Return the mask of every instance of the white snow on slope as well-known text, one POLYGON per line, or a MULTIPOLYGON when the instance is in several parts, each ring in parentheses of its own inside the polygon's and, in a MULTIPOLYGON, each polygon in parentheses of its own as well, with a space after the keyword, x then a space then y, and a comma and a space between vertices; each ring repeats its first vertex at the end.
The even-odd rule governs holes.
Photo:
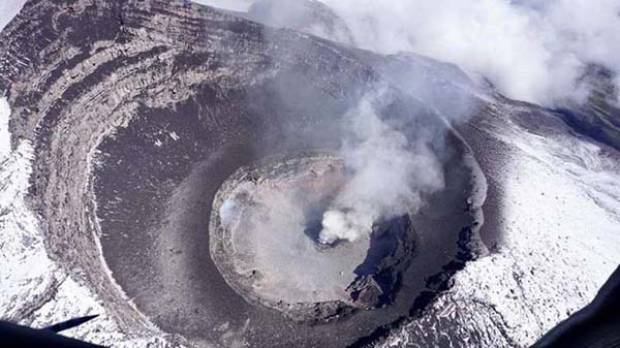
POLYGON ((27 310, 19 307, 26 306, 36 298, 38 294, 53 283, 54 279, 51 275, 51 265, 43 249, 41 236, 32 232, 37 230, 37 222, 31 211, 26 207, 22 197, 23 192, 27 189, 30 172, 30 161, 32 157, 32 149, 27 142, 21 143, 13 153, 10 147, 10 135, 8 131, 8 119, 11 111, 6 101, 3 97, 0 101, 0 262, 3 266, 0 270, 0 317, 17 317, 19 313, 27 310), (29 300, 23 299, 19 297, 24 293, 29 300), (35 283, 39 291, 33 289, 35 283))
MULTIPOLYGON (((11 138, 9 130, 10 108, 6 98, 0 96, 0 319, 15 322, 34 327, 43 327, 75 317, 93 314, 101 314, 97 318, 76 328, 63 332, 64 335, 103 345, 113 345, 117 347, 173 347, 165 339, 163 334, 155 332, 151 335, 134 337, 121 332, 115 322, 107 316, 99 298, 86 287, 73 280, 48 257, 44 245, 43 235, 39 227, 37 218, 27 205, 25 199, 32 170, 33 148, 29 141, 19 141, 15 150, 11 150, 11 138)), ((21 9, 26 0, 0 0, 0 31, 4 28, 21 9)))
MULTIPOLYGON (((468 264, 465 269, 456 275, 454 288, 439 298, 430 311, 438 318, 449 318, 461 326, 459 342, 451 342, 450 347, 469 347, 468 341, 474 339, 481 346, 506 347, 527 347, 552 327, 591 301, 598 290, 620 262, 620 170, 617 160, 610 159, 598 145, 567 133, 541 136, 529 132, 510 121, 508 115, 502 115, 501 127, 494 128, 493 134, 511 148, 504 174, 504 200, 501 229, 505 231, 505 240, 499 252, 468 264)), ((449 339, 438 333, 423 332, 423 325, 440 323, 441 319, 424 318, 409 323, 393 334, 384 346, 398 346, 425 347, 418 335, 439 335, 430 341, 447 343, 449 339)))
POLYGON ((40 230, 37 218, 27 205, 25 197, 29 184, 33 151, 31 144, 27 141, 20 141, 16 149, 11 151, 8 122, 11 111, 5 98, 0 98, 0 266, 0 319, 17 322, 35 327, 43 327, 75 317, 99 313, 100 317, 77 328, 62 333, 94 343, 122 347, 146 346, 153 347, 169 347, 160 333, 155 332, 147 337, 131 337, 121 332, 115 323, 106 314, 98 297, 85 286, 71 278, 48 257, 44 245, 43 235, 40 230))

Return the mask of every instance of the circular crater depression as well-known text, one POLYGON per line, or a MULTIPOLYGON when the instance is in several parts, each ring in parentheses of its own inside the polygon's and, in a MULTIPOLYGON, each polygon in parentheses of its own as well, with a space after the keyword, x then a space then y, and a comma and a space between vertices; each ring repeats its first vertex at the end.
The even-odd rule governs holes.
MULTIPOLYGON (((411 121, 398 127, 410 139, 417 137, 419 129, 433 129, 437 135, 430 146, 440 157, 446 186, 422 198, 425 203, 416 213, 386 221, 376 221, 374 231, 367 240, 322 245, 316 242, 324 204, 329 205, 331 195, 348 176, 341 160, 331 155, 340 150, 337 134, 328 134, 351 104, 322 95, 312 98, 287 98, 296 101, 321 100, 321 104, 293 104, 300 110, 283 107, 264 84, 253 92, 225 101, 214 99, 207 88, 196 98, 169 108, 140 107, 131 121, 99 144, 93 166, 91 186, 103 255, 115 279, 139 310, 166 332, 182 335, 192 343, 213 342, 226 346, 245 345, 263 347, 340 347, 354 344, 419 312, 446 284, 463 262, 472 233, 478 214, 475 198, 481 183, 476 179, 475 160, 459 136, 432 114, 427 115, 399 97, 384 112, 411 121), (283 215, 281 223, 293 226, 275 231, 272 223, 261 223, 261 214, 279 216, 278 204, 286 204, 281 195, 293 200, 299 210, 297 217, 283 215), (256 205, 250 210, 229 209, 237 201, 243 201, 243 188, 256 205), (200 112, 206 104, 213 113, 211 118, 200 112), (234 212, 224 220, 221 212, 234 212), (245 115, 235 108, 246 107, 245 115), (312 113, 311 119, 298 116, 312 113)), ((312 85, 295 82, 287 91, 312 85)))
POLYGON ((415 234, 408 215, 374 223, 372 232, 353 241, 341 240, 330 243, 320 242, 321 217, 347 180, 345 165, 341 159, 325 154, 312 154, 288 157, 268 158, 258 163, 240 168, 224 182, 215 197, 210 222, 210 250, 212 258, 229 285, 247 301, 280 311, 295 321, 327 321, 346 316, 357 309, 372 309, 388 305, 397 289, 397 283, 413 255, 415 234))

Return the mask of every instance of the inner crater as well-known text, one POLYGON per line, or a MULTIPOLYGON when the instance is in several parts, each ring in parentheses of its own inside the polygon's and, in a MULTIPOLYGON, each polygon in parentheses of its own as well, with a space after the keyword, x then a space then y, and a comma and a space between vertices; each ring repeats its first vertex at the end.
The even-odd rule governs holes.
POLYGON ((215 196, 210 223, 210 251, 217 268, 230 286, 248 302, 278 310, 291 319, 298 321, 333 321, 359 309, 368 310, 391 305, 399 287, 401 275, 406 269, 414 254, 415 236, 409 214, 373 222, 370 233, 365 233, 354 239, 323 240, 322 236, 324 214, 347 181, 349 174, 342 159, 333 155, 313 153, 282 157, 272 157, 239 169, 224 182, 215 196))

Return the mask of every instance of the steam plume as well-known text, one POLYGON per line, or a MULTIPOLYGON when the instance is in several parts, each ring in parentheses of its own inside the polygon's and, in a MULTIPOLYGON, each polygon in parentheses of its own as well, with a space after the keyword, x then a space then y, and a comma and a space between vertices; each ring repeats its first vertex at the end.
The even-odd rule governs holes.
MULTIPOLYGON (((353 45, 380 53, 391 54, 402 52, 413 52, 457 65, 475 79, 489 81, 504 94, 512 98, 551 106, 568 100, 581 101, 588 95, 589 87, 582 78, 592 64, 605 67, 615 74, 616 93, 620 92, 620 60, 616 58, 620 49, 620 41, 616 38, 620 30, 620 0, 488 0, 474 1, 448 0, 392 0, 388 1, 366 0, 319 0, 334 10, 344 21, 353 39, 353 45)), ((291 2, 311 2, 306 0, 282 0, 276 15, 282 18, 300 16, 286 11, 291 2)), ((326 38, 350 44, 348 36, 336 35, 326 38)), ((197 0, 209 4, 217 0, 197 0)))
POLYGON ((409 51, 456 64, 472 76, 489 80, 501 91, 511 98, 549 105, 568 99, 581 101, 587 94, 588 86, 584 85, 581 78, 590 64, 602 65, 617 74, 620 70, 620 63, 615 52, 620 52, 620 41, 616 38, 620 30, 620 0, 528 0, 514 1, 494 0, 472 1, 448 0, 426 1, 395 0, 387 2, 368 0, 323 0, 344 19, 352 32, 357 46, 386 54, 409 51))
POLYGON ((350 179, 323 216, 323 228, 318 239, 323 243, 332 243, 338 240, 354 241, 371 232, 373 223, 380 219, 387 219, 410 212, 415 212, 421 205, 421 195, 442 188, 444 182, 442 169, 439 161, 428 145, 429 139, 423 136, 411 140, 380 117, 374 104, 383 97, 384 91, 365 98, 344 117, 345 128, 343 145, 340 152, 345 161, 346 166, 352 173, 350 179))
MULTIPOLYGON (((490 81, 500 92, 512 98, 551 106, 569 101, 583 101, 590 91, 584 76, 592 64, 605 67, 611 71, 613 83, 620 87, 620 62, 615 55, 620 49, 620 40, 615 39, 620 30, 620 0, 515 0, 486 0, 471 2, 456 0, 415 1, 407 0, 378 1, 374 0, 319 0, 335 12, 346 28, 346 35, 337 30, 331 35, 325 30, 320 31, 320 36, 384 54, 414 52, 442 61, 456 64, 476 81, 490 81)), ((370 232, 375 221, 405 213, 408 208, 419 209, 422 195, 442 187, 443 179, 440 162, 428 145, 428 138, 409 139, 379 116, 372 104, 383 96, 379 94, 367 97, 344 118, 350 123, 343 128, 344 143, 341 153, 352 173, 351 179, 324 214, 320 242, 330 243, 340 239, 354 240, 370 232)), ((439 110, 442 115, 453 120, 468 114, 467 101, 456 104, 447 111, 436 106, 438 101, 443 106, 451 103, 440 100, 446 96, 430 88, 429 79, 413 67, 396 74, 405 77, 400 88, 439 110)), ((316 34, 315 31, 293 24, 301 22, 299 6, 290 6, 291 1, 311 3, 315 0, 283 0, 281 6, 272 6, 275 12, 265 18, 278 17, 279 21, 267 23, 276 26, 286 26, 316 34)))
POLYGON ((22 7, 26 0, 5 0, 0 2, 0 30, 4 28, 13 18, 19 11, 22 7))

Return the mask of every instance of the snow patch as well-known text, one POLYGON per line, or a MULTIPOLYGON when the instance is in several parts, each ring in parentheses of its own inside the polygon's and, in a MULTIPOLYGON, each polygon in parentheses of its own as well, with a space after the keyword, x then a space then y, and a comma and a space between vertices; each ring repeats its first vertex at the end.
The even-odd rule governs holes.
POLYGON ((134 337, 122 332, 112 318, 108 316, 99 299, 90 289, 74 280, 48 257, 37 217, 28 206, 25 198, 29 185, 29 179, 32 172, 33 148, 29 141, 20 140, 15 150, 11 150, 8 123, 11 111, 6 98, 0 98, 0 266, 0 318, 34 327, 43 327, 75 317, 93 314, 100 314, 99 318, 63 333, 69 336, 100 344, 121 347, 147 346, 152 347, 170 347, 177 346, 166 341, 164 334, 155 333, 147 337, 141 336, 134 337))
POLYGON ((405 344, 415 347, 422 347, 439 342, 450 342, 451 347, 489 346, 498 347, 528 347, 547 331, 591 301, 604 283, 620 262, 620 183, 620 168, 617 162, 607 156, 599 145, 567 133, 537 135, 511 122, 508 115, 502 115, 501 124, 492 127, 490 133, 501 140, 510 149, 502 178, 501 228, 505 237, 499 252, 470 263, 454 277, 455 283, 450 290, 439 297, 423 317, 410 322, 394 332, 383 346, 390 347, 405 344), (428 327, 437 328, 429 333, 428 327))

